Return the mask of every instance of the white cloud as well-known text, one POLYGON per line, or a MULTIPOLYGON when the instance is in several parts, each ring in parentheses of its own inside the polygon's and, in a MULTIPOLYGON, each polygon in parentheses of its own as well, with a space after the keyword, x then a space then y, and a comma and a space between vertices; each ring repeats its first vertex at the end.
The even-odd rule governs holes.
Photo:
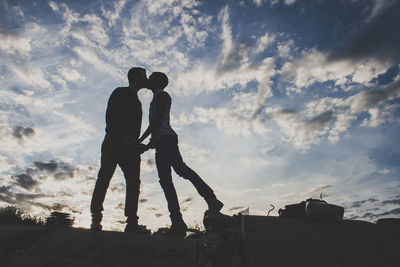
POLYGON ((287 5, 291 5, 295 3, 297 1, 295 0, 286 0, 283 2, 287 5))
POLYGON ((283 58, 285 58, 291 60, 292 60, 293 56, 291 52, 292 52, 296 50, 296 48, 294 48, 294 41, 292 40, 288 40, 288 41, 284 43, 280 43, 277 45, 278 51, 278 55, 283 58))
POLYGON ((396 0, 373 0, 374 4, 375 4, 371 12, 369 19, 371 19, 377 16, 383 12, 384 11, 391 6, 396 3, 396 0))
POLYGON ((225 61, 228 55, 231 51, 233 47, 232 36, 232 29, 229 23, 229 7, 227 4, 220 12, 218 16, 218 19, 221 24, 222 31, 221 36, 223 43, 222 51, 223 61, 225 61))
POLYGON ((296 0, 283 0, 285 1, 279 0, 252 0, 255 5, 257 6, 261 6, 265 3, 267 3, 269 2, 271 6, 279 4, 280 2, 284 2, 285 5, 290 5, 296 2, 296 0))
POLYGON ((363 91, 355 95, 348 98, 344 103, 345 105, 349 105, 352 113, 359 113, 378 104, 400 97, 400 80, 396 80, 391 83, 381 88, 376 89, 367 91, 363 91))
MULTIPOLYGON (((15 165, 10 163, 8 158, 1 155, 0 156, 0 172, 5 172, 15 167, 15 165)), ((0 132, 0 139, 1 137, 2 135, 3 137, 2 131, 1 129, 0 132)))
POLYGON ((383 123, 391 123, 398 121, 393 112, 399 108, 398 105, 388 105, 387 101, 400 97, 400 85, 399 81, 395 81, 384 87, 358 93, 346 99, 328 97, 310 101, 304 105, 304 108, 299 110, 283 110, 279 108, 267 108, 266 113, 279 125, 280 129, 285 135, 284 140, 291 143, 298 149, 305 150, 327 138, 330 142, 335 143, 339 140, 341 135, 349 130, 355 120, 364 112, 369 112, 372 117, 363 121, 360 126, 376 127, 383 123))
POLYGON ((62 88, 64 88, 65 90, 67 83, 61 76, 57 75, 51 75, 51 79, 53 82, 58 84, 62 86, 62 88))
POLYGON ((20 58, 28 59, 30 56, 30 52, 32 49, 30 42, 32 41, 28 38, 24 37, 14 34, 7 34, 0 31, 0 37, 2 40, 0 43, 0 49, 4 51, 7 54, 19 57, 20 58))
POLYGON ((100 71, 113 75, 115 77, 120 77, 119 73, 117 73, 113 67, 99 58, 96 54, 96 53, 86 48, 82 47, 75 47, 74 50, 82 59, 100 71))
POLYGON ((381 174, 390 174, 395 172, 395 170, 389 169, 383 169, 378 172, 381 174))
POLYGON ((369 86, 372 79, 378 77, 378 75, 385 73, 391 65, 371 58, 367 60, 359 62, 354 62, 347 60, 336 61, 332 62, 328 61, 328 55, 313 49, 302 52, 300 57, 286 63, 282 66, 281 73, 286 81, 294 85, 294 87, 288 89, 290 90, 298 92, 311 85, 318 82, 334 81, 336 86, 340 86, 344 90, 348 90, 351 88, 350 84, 357 83, 367 86, 369 86))
POLYGON ((51 83, 45 78, 46 74, 45 73, 42 69, 34 67, 25 67, 18 65, 14 64, 10 64, 8 67, 16 73, 19 77, 22 80, 27 84, 33 87, 37 86, 44 89, 51 89, 52 87, 51 83))
POLYGON ((270 45, 274 43, 275 39, 275 35, 267 32, 264 36, 260 37, 257 42, 257 47, 255 50, 256 53, 258 53, 262 52, 267 49, 270 45))
POLYGON ((61 67, 59 70, 60 74, 64 77, 65 80, 69 81, 73 81, 73 82, 86 79, 85 78, 85 77, 75 69, 70 69, 65 67, 61 67))
POLYGON ((393 115, 400 110, 400 105, 398 104, 390 104, 386 103, 383 105, 378 105, 377 107, 369 108, 368 111, 370 118, 365 118, 361 124, 361 126, 369 127, 372 128, 377 127, 382 124, 389 123, 399 123, 400 121, 399 117, 397 117, 393 115))
POLYGON ((114 3, 114 11, 108 10, 103 6, 101 8, 103 15, 104 16, 107 18, 108 22, 108 24, 110 27, 114 25, 116 20, 120 17, 120 14, 126 3, 126 0, 119 0, 119 1, 114 3))

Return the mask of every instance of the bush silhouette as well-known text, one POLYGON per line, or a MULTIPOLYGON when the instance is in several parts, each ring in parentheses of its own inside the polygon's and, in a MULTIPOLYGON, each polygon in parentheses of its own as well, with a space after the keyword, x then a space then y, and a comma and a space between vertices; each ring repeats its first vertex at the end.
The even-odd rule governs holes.
POLYGON ((25 214, 23 210, 15 206, 10 205, 5 207, 0 207, 0 223, 15 224, 36 225, 44 225, 42 218, 30 215, 25 214))

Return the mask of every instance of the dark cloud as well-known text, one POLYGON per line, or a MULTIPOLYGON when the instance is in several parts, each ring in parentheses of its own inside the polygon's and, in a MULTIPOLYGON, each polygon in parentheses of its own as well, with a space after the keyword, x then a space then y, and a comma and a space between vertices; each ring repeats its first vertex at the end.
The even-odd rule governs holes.
POLYGON ((305 123, 306 126, 312 128, 320 128, 324 126, 325 124, 329 122, 333 119, 334 115, 333 111, 329 110, 328 110, 316 116, 305 123))
POLYGON ((281 114, 294 114, 298 113, 298 110, 294 108, 286 108, 282 109, 278 112, 281 114))
POLYGON ((58 168, 64 171, 69 172, 73 172, 76 168, 77 170, 77 168, 68 163, 62 162, 63 161, 56 163, 58 164, 58 168))
POLYGON ((375 216, 374 215, 374 214, 370 212, 366 212, 368 213, 365 213, 361 216, 357 216, 353 217, 356 219, 357 218, 365 218, 363 219, 367 218, 375 216))
POLYGON ((52 160, 48 162, 36 161, 35 160, 34 164, 39 170, 43 171, 54 172, 56 171, 58 167, 58 163, 56 161, 52 160))
POLYGON ((14 204, 15 203, 14 196, 13 198, 14 194, 10 189, 12 187, 8 186, 1 186, 0 189, 0 200, 2 201, 10 204, 14 204))
POLYGON ((10 186, 1 186, 0 189, 0 200, 8 204, 21 206, 25 206, 27 208, 31 208, 29 207, 35 206, 47 209, 51 209, 51 206, 42 203, 34 202, 34 200, 46 197, 53 197, 42 193, 35 194, 25 193, 16 193, 12 191, 10 186))
POLYGON ((391 1, 392 5, 387 7, 379 14, 373 18, 360 29, 349 42, 335 52, 331 53, 330 58, 331 61, 346 59, 358 61, 368 58, 374 58, 394 63, 400 59, 400 32, 398 28, 400 24, 400 1, 391 1))
POLYGON ((16 193, 10 190, 11 186, 0 186, 0 200, 11 205, 17 205, 23 207, 27 212, 33 207, 38 207, 47 210, 51 211, 55 211, 68 210, 76 213, 80 212, 71 208, 65 204, 56 202, 56 203, 49 204, 37 201, 38 199, 45 198, 54 198, 54 196, 41 193, 29 194, 31 193, 16 193))
POLYGON ((244 44, 240 45, 235 44, 234 46, 228 53, 221 63, 218 69, 216 74, 217 76, 221 76, 225 74, 233 71, 239 68, 242 64, 247 54, 248 47, 244 44))
POLYGON ((395 208, 397 209, 393 209, 389 211, 385 212, 375 215, 371 216, 374 217, 379 217, 391 215, 400 215, 400 208, 395 208))
POLYGON ((43 203, 32 201, 28 201, 25 203, 29 205, 29 207, 36 206, 34 207, 38 207, 49 211, 52 211, 52 207, 54 206, 43 203))
POLYGON ((150 166, 154 166, 155 164, 155 163, 154 159, 147 159, 146 162, 146 164, 150 166))
POLYGON ((386 205, 387 204, 395 204, 400 205, 400 198, 397 199, 387 200, 381 202, 381 203, 386 205))
POLYGON ((378 199, 374 198, 368 198, 370 199, 355 201, 351 203, 349 208, 356 208, 360 207, 364 204, 368 202, 374 203, 379 201, 378 199))
POLYGON ((124 206, 125 207, 124 203, 119 203, 115 208, 115 209, 124 210, 124 206))
POLYGON ((17 202, 28 202, 32 200, 34 200, 39 198, 50 197, 47 195, 42 193, 36 194, 28 194, 20 193, 16 193, 15 192, 14 197, 17 202))
POLYGON ((180 202, 180 204, 188 202, 191 202, 193 199, 193 197, 189 197, 180 202))
POLYGON ((7 193, 11 187, 9 186, 1 186, 0 189, 0 193, 7 193))
POLYGON ((52 211, 57 211, 61 212, 62 210, 67 209, 69 210, 70 209, 69 206, 66 205, 62 203, 53 203, 50 207, 52 211))
POLYGON ((376 89, 368 91, 364 91, 358 94, 351 97, 355 101, 355 105, 354 108, 356 109, 363 110, 371 107, 384 101, 390 100, 394 98, 399 97, 400 93, 400 80, 391 83, 383 87, 376 89))
POLYGON ((57 180, 63 180, 70 179, 74 177, 74 172, 72 171, 70 172, 60 172, 54 173, 54 178, 57 180))
POLYGON ((97 168, 93 166, 89 166, 87 167, 88 171, 92 171, 90 172, 95 171, 97 170, 97 168))
POLYGON ((138 201, 141 203, 145 203, 149 200, 147 199, 143 198, 138 201))
POLYGON ((118 186, 112 187, 111 190, 112 192, 125 193, 125 187, 124 185, 120 185, 118 186))
POLYGON ((25 174, 20 174, 16 176, 16 184, 19 186, 28 190, 30 190, 39 185, 38 181, 34 180, 30 175, 23 173, 25 174))
POLYGON ((15 126, 12 131, 12 136, 20 140, 21 140, 25 137, 32 137, 35 133, 34 129, 30 127, 15 126))
POLYGON ((161 213, 156 213, 155 216, 156 217, 158 218, 163 216, 163 214, 161 213))
POLYGON ((37 169, 35 168, 27 168, 25 172, 29 175, 31 175, 37 172, 37 169))
POLYGON ((351 204, 350 208, 355 208, 362 207, 360 206, 366 202, 366 200, 365 200, 361 201, 356 201, 351 204))
POLYGON ((90 181, 97 180, 97 178, 96 177, 85 175, 87 176, 84 176, 86 180, 90 181))

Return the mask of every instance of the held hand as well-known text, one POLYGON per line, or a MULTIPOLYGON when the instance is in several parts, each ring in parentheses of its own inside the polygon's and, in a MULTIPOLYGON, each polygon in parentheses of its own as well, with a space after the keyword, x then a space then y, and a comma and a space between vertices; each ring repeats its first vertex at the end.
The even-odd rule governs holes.
POLYGON ((152 139, 150 139, 150 141, 147 145, 149 149, 154 149, 155 147, 155 146, 152 139))
POLYGON ((148 150, 149 150, 149 149, 148 145, 143 144, 141 143, 142 144, 138 144, 138 148, 139 154, 141 154, 148 150))

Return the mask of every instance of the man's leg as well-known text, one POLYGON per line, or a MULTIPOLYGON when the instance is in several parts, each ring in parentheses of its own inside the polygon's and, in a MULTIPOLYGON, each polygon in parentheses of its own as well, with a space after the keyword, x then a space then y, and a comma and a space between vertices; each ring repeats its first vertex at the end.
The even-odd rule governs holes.
POLYGON ((137 224, 138 220, 137 212, 138 208, 138 204, 140 189, 140 155, 138 155, 135 157, 121 161, 119 164, 124 174, 126 182, 126 187, 125 210, 125 215, 127 218, 127 223, 137 224))
POLYGON ((98 177, 96 182, 92 197, 90 210, 92 214, 92 230, 101 230, 101 225, 100 223, 102 218, 103 204, 107 190, 109 186, 110 181, 113 175, 117 164, 114 157, 113 152, 112 145, 110 139, 106 136, 103 142, 102 146, 101 165, 100 169, 98 173, 98 177))

